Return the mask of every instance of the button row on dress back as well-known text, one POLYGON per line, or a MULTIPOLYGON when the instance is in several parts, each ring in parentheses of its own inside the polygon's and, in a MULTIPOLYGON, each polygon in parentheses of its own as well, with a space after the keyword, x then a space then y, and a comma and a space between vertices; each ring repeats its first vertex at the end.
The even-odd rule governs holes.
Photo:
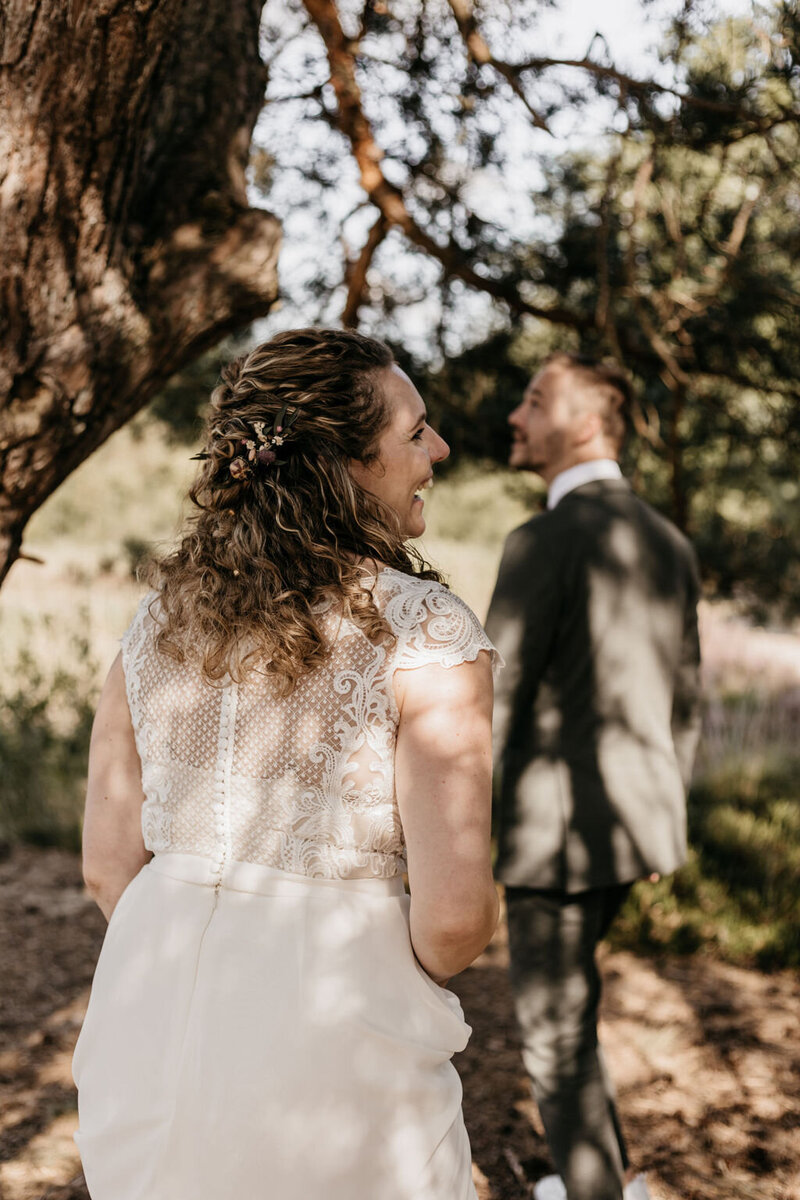
POLYGON ((217 876, 216 887, 220 888, 225 865, 228 855, 228 831, 226 817, 227 786, 230 780, 234 740, 236 704, 238 693, 238 685, 232 682, 221 690, 217 758, 214 774, 214 794, 213 803, 215 842, 211 863, 212 869, 217 876))

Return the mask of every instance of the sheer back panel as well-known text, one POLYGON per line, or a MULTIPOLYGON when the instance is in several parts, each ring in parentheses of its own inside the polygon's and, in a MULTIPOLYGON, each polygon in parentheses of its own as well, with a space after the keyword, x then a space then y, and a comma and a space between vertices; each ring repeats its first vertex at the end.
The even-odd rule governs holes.
POLYGON ((193 664, 179 663, 157 651, 155 644, 160 601, 154 592, 144 599, 122 643, 127 693, 142 767, 145 801, 141 818, 146 847, 156 853, 173 851, 207 856, 220 874, 231 860, 265 864, 297 874, 329 878, 390 877, 405 870, 405 848, 394 788, 394 749, 399 718, 393 690, 393 672, 433 664, 449 667, 475 658, 482 649, 495 652, 470 608, 440 585, 382 568, 374 582, 374 597, 395 635, 395 645, 375 645, 329 601, 317 613, 332 651, 324 665, 301 678, 289 697, 280 697, 268 675, 254 672, 242 683, 210 684, 193 664))

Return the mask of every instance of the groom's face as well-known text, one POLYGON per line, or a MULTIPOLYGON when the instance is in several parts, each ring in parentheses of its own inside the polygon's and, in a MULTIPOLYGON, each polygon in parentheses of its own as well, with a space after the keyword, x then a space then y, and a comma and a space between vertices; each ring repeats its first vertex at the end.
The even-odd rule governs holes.
POLYGON ((516 469, 536 471, 547 483, 568 464, 573 444, 575 413, 569 399, 568 374, 562 366, 554 364, 545 367, 531 380, 523 395, 522 401, 508 418, 513 434, 508 466, 516 469))

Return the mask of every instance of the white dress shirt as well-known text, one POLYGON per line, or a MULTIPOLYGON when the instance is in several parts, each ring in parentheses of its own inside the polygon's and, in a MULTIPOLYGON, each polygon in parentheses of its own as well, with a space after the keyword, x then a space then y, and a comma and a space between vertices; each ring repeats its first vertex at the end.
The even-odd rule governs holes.
POLYGON ((615 460, 604 458, 580 463, 559 473, 553 480, 548 490, 547 501, 547 509, 553 509, 566 494, 587 483, 605 479, 622 479, 622 474, 619 465, 615 460))

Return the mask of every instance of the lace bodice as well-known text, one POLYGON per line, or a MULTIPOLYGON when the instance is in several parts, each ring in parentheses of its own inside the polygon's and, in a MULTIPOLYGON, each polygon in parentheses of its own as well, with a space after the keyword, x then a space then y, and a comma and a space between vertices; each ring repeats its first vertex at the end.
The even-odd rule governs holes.
POLYGON ((374 645, 331 601, 317 613, 332 649, 325 664, 300 679, 290 696, 280 698, 268 676, 253 673, 243 682, 212 686, 195 667, 175 661, 155 650, 158 598, 153 592, 143 600, 122 642, 125 681, 143 775, 142 826, 146 848, 154 852, 184 852, 208 857, 220 878, 229 861, 254 862, 309 876, 347 878, 396 875, 405 869, 405 846, 394 789, 394 750, 399 716, 393 690, 393 672, 436 663, 448 667, 474 659, 483 648, 497 655, 474 614, 461 600, 440 585, 385 568, 376 575, 373 596, 397 638, 395 646, 374 645))

